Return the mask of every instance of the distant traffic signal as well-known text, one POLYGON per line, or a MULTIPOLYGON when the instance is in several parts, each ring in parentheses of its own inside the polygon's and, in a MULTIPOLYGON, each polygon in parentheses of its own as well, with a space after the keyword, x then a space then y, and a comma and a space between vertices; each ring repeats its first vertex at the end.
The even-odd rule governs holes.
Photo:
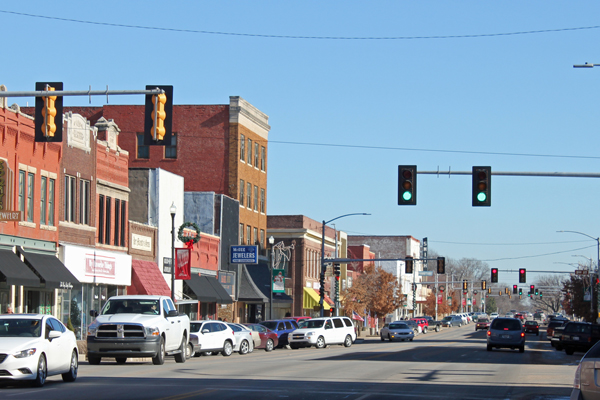
POLYGON ((519 271, 519 283, 526 283, 526 269, 522 268, 520 268, 519 271))
POLYGON ((530 285, 530 292, 528 293, 533 294, 535 291, 535 285, 530 285))
POLYGON ((334 274, 336 277, 340 276, 341 272, 340 264, 334 264, 334 274))
POLYGON ((490 287, 486 290, 488 290, 488 294, 491 294, 491 287, 490 287))
POLYGON ((517 285, 513 285, 513 292, 511 293, 516 294, 518 293, 518 287, 517 285))
POLYGON ((522 288, 519 288, 519 294, 521 297, 522 293, 523 295, 522 288))
POLYGON ((468 282, 467 280, 463 280, 463 291, 469 290, 468 289, 468 282))
POLYGON ((507 286, 505 289, 505 294, 509 294, 509 289, 507 286))
POLYGON ((437 260, 437 274, 445 274, 445 257, 438 257, 437 260))
POLYGON ((484 280, 482 280, 481 283, 481 288, 482 290, 486 290, 487 286, 487 282, 484 280))
POLYGON ((536 287, 535 292, 536 297, 538 294, 538 290, 536 287))
MULTIPOLYGON (((63 115, 63 96, 51 96, 36 97, 35 104, 35 142, 62 142, 63 115)), ((50 92, 63 90, 63 82, 36 82, 36 91, 45 91, 50 92)))
POLYGON ((472 169, 472 206, 491 206, 491 167, 487 166, 474 166, 472 169))
POLYGON ((145 104, 145 118, 144 141, 144 145, 163 145, 171 146, 173 107, 173 86, 155 85, 147 85, 145 90, 162 89, 165 93, 150 95, 146 95, 145 104))
POLYGON ((398 168, 398 205, 416 205, 417 197, 416 187, 417 181, 417 169, 416 165, 400 165, 398 168))
POLYGON ((498 268, 492 268, 491 271, 491 282, 494 283, 498 283, 498 268))
POLYGON ((405 256, 405 273, 408 274, 413 274, 413 269, 414 261, 412 256, 407 256, 409 255, 405 256))
POLYGON ((540 298, 542 298, 543 295, 541 290, 539 293, 540 298))

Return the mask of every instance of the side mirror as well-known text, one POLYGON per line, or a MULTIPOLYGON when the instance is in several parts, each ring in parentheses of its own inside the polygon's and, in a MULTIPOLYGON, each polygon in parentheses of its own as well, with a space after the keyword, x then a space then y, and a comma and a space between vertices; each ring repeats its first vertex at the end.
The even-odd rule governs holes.
POLYGON ((175 317, 179 316, 179 312, 176 310, 169 310, 168 315, 167 313, 167 317, 175 317))
POLYGON ((93 318, 97 317, 98 315, 97 311, 95 310, 90 310, 90 316, 93 318))
POLYGON ((203 329, 201 333, 203 334, 211 332, 207 329, 203 329))
POLYGON ((48 339, 52 340, 53 339, 60 337, 62 334, 62 332, 54 330, 51 330, 48 335, 48 339))

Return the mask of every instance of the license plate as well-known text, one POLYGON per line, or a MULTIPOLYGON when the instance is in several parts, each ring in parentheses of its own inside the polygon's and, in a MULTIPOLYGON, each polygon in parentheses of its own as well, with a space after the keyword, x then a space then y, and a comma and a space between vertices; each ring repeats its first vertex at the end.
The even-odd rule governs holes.
POLYGON ((571 340, 578 341, 579 339, 579 337, 575 336, 571 338, 573 339, 571 340))
POLYGON ((504 339, 510 339, 511 337, 511 335, 502 335, 500 336, 504 339))

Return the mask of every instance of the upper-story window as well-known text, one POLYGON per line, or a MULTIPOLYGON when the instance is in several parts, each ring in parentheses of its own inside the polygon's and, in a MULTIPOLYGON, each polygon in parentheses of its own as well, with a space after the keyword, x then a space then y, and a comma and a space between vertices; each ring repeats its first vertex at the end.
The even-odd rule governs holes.
POLYGON ((47 223, 47 191, 48 179, 46 176, 42 176, 41 179, 40 203, 40 224, 46 225, 47 223))
POLYGON ((258 211, 258 186, 254 186, 254 211, 258 211))
POLYGON ((240 206, 244 206, 244 194, 245 184, 244 180, 240 179, 239 191, 240 189, 239 198, 240 206))
POLYGON ((259 154, 260 156, 259 149, 259 143, 257 142, 255 142, 254 153, 254 167, 258 168, 259 164, 259 154))
POLYGON ((144 133, 139 133, 141 134, 137 134, 137 158, 140 159, 148 159, 149 157, 149 146, 144 145, 144 133))
POLYGON ((170 159, 176 159, 177 157, 177 135, 176 133, 172 133, 171 138, 171 143, 169 146, 165 146, 165 158, 170 159))
POLYGON ((266 148, 263 146, 261 146, 261 150, 260 167, 261 171, 265 171, 266 163, 266 148))
POLYGON ((246 152, 245 147, 245 137, 242 133, 240 136, 240 159, 241 161, 245 161, 246 154, 244 153, 246 152))
POLYGON ((239 239, 240 244, 244 245, 244 224, 242 223, 240 223, 239 229, 239 233, 240 241, 239 239))
POLYGON ((55 179, 50 178, 48 184, 48 225, 53 226, 54 226, 55 222, 54 202, 55 192, 55 179))
POLYGON ((248 245, 252 245, 251 231, 251 227, 252 226, 248 225, 246 227, 246 240, 247 240, 246 244, 248 245))
POLYGON ((79 224, 89 225, 90 221, 90 209, 91 205, 90 194, 90 181, 85 180, 81 179, 80 182, 80 190, 79 194, 80 198, 79 205, 80 206, 79 211, 79 224))
POLYGON ((246 207, 249 209, 253 208, 252 207, 252 185, 249 181, 247 184, 247 192, 246 194, 247 198, 246 207))
POLYGON ((75 222, 76 189, 75 182, 76 178, 73 176, 65 175, 64 182, 64 220, 70 222, 75 222))
POLYGON ((252 161, 252 141, 251 139, 247 139, 247 163, 251 165, 252 161))
POLYGON ((28 173, 27 190, 27 222, 33 222, 34 214, 34 189, 35 175, 32 173, 28 173))
POLYGON ((25 208, 26 188, 26 172, 21 170, 19 170, 19 174, 18 201, 18 210, 24 212, 25 212, 25 208))
POLYGON ((260 191, 260 212, 264 214, 265 212, 265 189, 261 188, 260 191))

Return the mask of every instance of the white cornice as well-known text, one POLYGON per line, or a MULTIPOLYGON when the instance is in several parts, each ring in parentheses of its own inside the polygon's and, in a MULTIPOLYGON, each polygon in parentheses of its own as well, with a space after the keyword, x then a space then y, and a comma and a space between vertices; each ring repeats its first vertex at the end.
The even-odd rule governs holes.
POLYGON ((268 116, 259 110, 251 104, 239 96, 230 96, 230 100, 229 123, 236 123, 244 126, 268 141, 268 134, 270 130, 270 126, 268 124, 268 116))

